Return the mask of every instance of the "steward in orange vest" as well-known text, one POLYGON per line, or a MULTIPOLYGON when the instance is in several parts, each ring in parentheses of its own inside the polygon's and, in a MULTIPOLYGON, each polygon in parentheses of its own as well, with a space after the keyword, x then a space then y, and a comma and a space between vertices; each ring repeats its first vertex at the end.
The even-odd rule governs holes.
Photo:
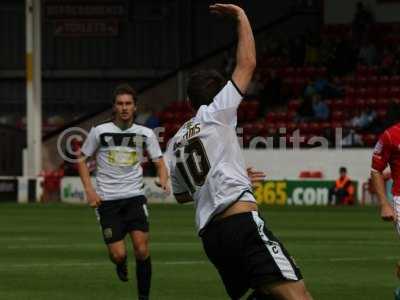
POLYGON ((344 166, 339 169, 340 177, 336 180, 335 185, 330 191, 330 204, 334 204, 338 205, 342 204, 347 205, 353 205, 354 203, 354 187, 351 180, 347 175, 347 170, 344 166))

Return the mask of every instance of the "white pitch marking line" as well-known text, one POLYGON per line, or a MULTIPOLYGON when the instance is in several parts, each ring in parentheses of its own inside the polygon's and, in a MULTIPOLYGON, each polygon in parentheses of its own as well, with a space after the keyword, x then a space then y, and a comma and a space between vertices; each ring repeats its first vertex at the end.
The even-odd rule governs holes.
MULTIPOLYGON (((84 244, 58 244, 36 245, 11 245, 4 247, 7 249, 51 249, 66 248, 64 249, 73 248, 102 248, 105 246, 101 243, 86 243, 84 244)), ((198 246, 201 244, 198 242, 164 242, 166 243, 160 242, 154 242, 150 244, 153 246, 198 246)))
MULTIPOLYGON (((18 264, 4 265, 0 266, 0 270, 2 269, 6 270, 12 268, 35 268, 58 267, 98 267, 102 266, 104 267, 113 265, 111 263, 106 261, 105 262, 101 262, 93 263, 87 262, 63 263, 36 263, 18 264)), ((194 260, 192 261, 175 261, 157 262, 153 262, 153 264, 160 265, 190 265, 205 264, 209 262, 205 260, 200 260, 196 261, 194 260)))
MULTIPOLYGON (((16 264, 4 264, 4 263, 0 266, 0 270, 8 270, 12 268, 33 268, 56 267, 105 267, 111 265, 111 263, 106 261, 104 262, 82 262, 60 263, 38 263, 16 264)), ((315 262, 319 261, 338 262, 354 262, 358 261, 389 260, 396 260, 400 257, 392 256, 388 256, 384 257, 342 257, 332 258, 308 259, 306 258, 302 259, 298 259, 298 261, 303 262, 315 262)), ((154 264, 159 265, 192 265, 211 264, 206 260, 190 260, 186 261, 174 261, 154 262, 154 264)))
MULTIPOLYGON (((9 245, 3 248, 12 250, 13 249, 58 249, 67 248, 65 249, 72 248, 102 248, 104 244, 100 243, 71 244, 55 244, 21 245, 9 245)), ((199 246, 202 244, 199 242, 152 242, 151 245, 156 246, 199 246)), ((365 242, 359 241, 361 242, 346 242, 342 243, 360 246, 365 245, 370 245, 368 246, 374 245, 378 246, 382 245, 391 246, 396 246, 400 243, 396 242, 391 242, 375 241, 365 242)), ((301 244, 297 246, 302 246, 301 244)))

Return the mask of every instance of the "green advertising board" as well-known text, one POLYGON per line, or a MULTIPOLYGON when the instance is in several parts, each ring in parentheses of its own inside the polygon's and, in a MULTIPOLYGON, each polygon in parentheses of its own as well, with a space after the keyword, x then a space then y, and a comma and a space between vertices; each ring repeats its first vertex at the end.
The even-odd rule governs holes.
MULTIPOLYGON (((302 206, 323 205, 321 206, 328 205, 329 201, 329 191, 334 185, 336 181, 314 180, 275 180, 271 181, 267 181, 257 184, 254 190, 254 194, 259 204, 278 205, 298 205, 302 206)), ((355 196, 357 200, 357 182, 353 180, 353 184, 356 192, 355 196)))

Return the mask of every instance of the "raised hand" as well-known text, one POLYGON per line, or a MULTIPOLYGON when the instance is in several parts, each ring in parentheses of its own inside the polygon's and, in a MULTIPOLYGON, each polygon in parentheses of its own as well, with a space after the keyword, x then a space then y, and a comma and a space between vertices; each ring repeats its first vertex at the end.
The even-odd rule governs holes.
POLYGON ((213 5, 211 5, 209 6, 210 12, 219 15, 224 15, 228 16, 237 17, 241 14, 244 13, 243 9, 238 6, 231 4, 223 4, 217 3, 213 5))

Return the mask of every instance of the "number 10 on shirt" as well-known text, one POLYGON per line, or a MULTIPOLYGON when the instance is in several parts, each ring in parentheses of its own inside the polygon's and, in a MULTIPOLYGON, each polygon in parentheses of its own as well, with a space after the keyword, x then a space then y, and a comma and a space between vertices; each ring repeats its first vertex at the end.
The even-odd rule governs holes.
POLYGON ((207 175, 211 167, 203 144, 200 138, 194 138, 187 141, 184 147, 179 148, 175 151, 175 155, 178 161, 176 165, 184 180, 187 186, 192 194, 196 191, 196 186, 201 187, 204 183, 207 175))

